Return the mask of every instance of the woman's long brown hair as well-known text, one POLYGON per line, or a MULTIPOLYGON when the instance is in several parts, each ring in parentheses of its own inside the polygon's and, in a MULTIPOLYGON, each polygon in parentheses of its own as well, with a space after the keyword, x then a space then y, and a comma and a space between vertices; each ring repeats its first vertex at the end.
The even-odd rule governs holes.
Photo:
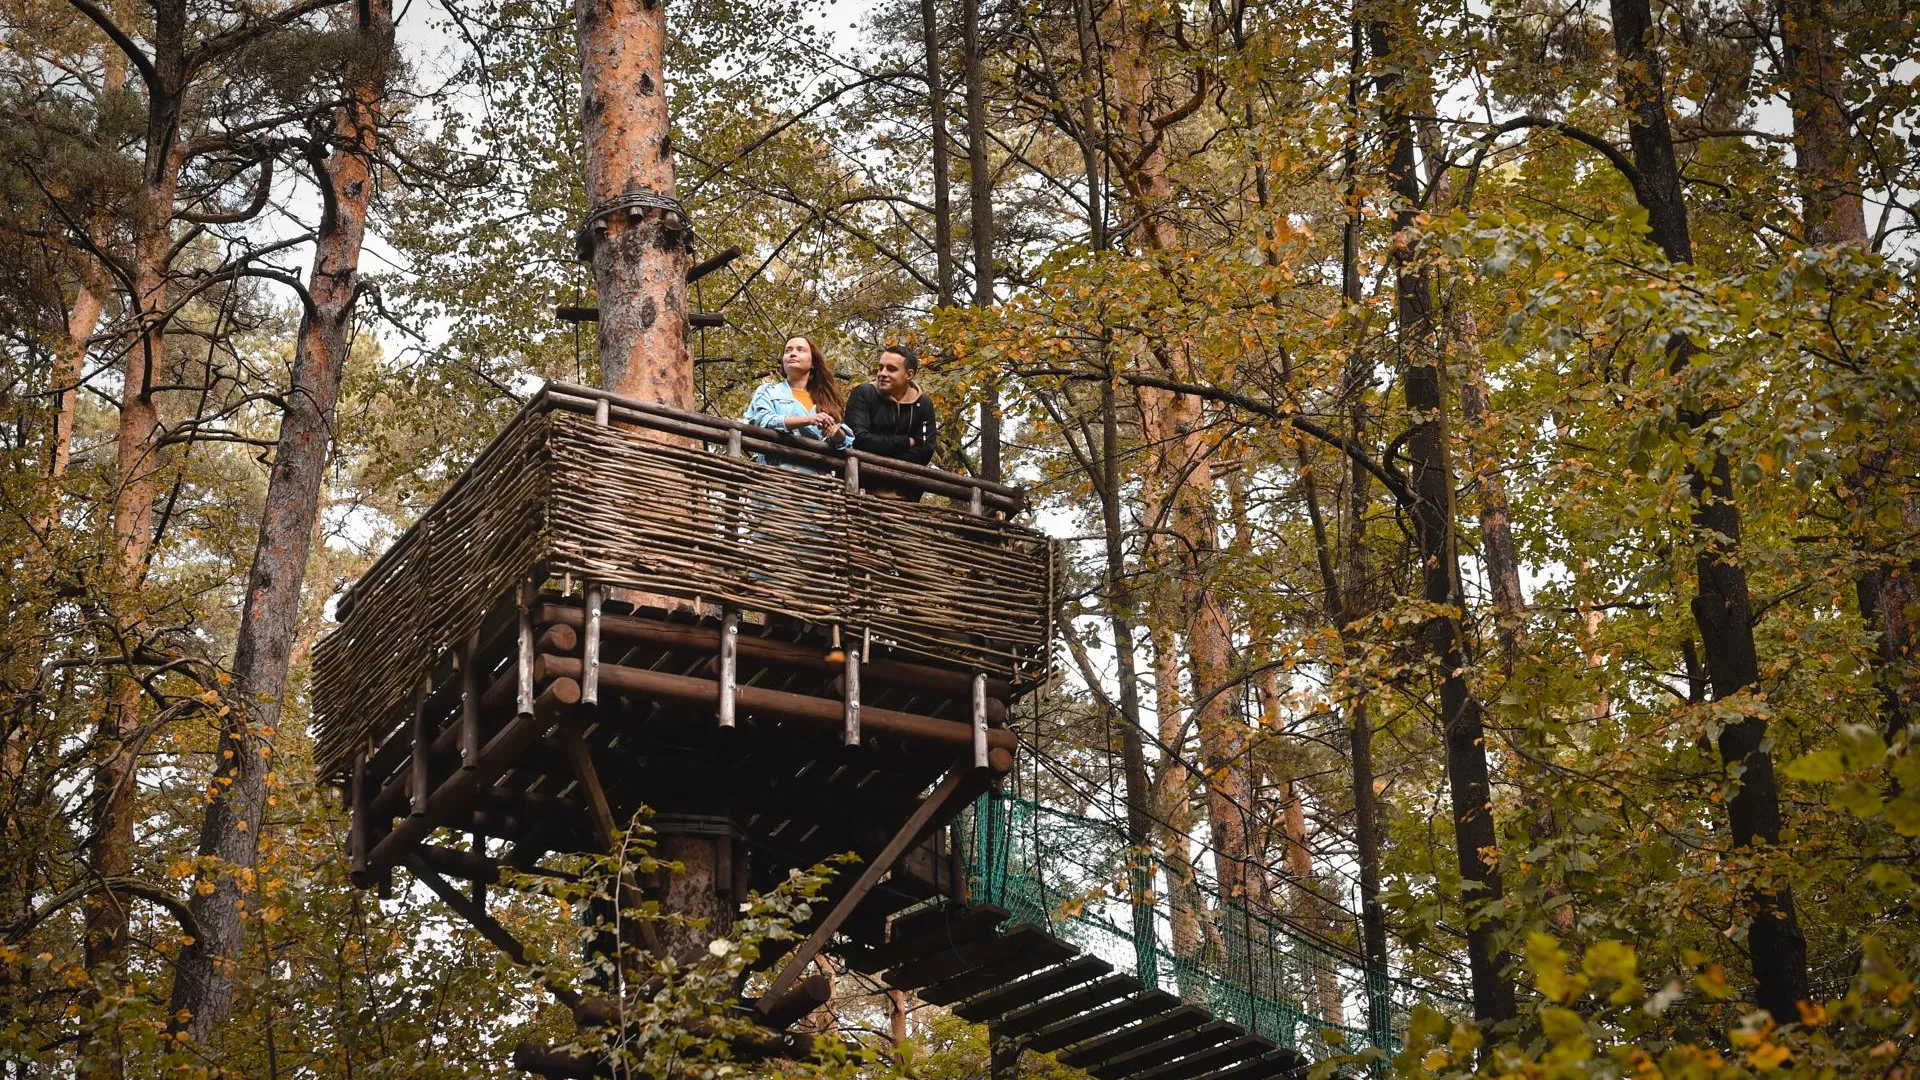
POLYGON ((825 412, 837 421, 843 419, 844 408, 835 376, 823 350, 809 335, 794 335, 782 341, 790 341, 795 336, 806 342, 810 353, 812 367, 809 375, 807 389, 819 411, 825 412))

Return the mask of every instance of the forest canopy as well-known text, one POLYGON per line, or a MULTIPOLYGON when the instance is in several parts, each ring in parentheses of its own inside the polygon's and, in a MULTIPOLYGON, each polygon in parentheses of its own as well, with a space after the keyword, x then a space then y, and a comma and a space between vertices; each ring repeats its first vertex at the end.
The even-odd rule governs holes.
MULTIPOLYGON (((1561 1077, 1915 1076, 1920 1061, 1920 155, 1920 8, 1893 0, 1505 0, 898 2, 666 0, 669 143, 697 258, 742 252, 692 285, 691 380, 700 410, 737 418, 792 334, 814 335, 852 390, 888 343, 911 343, 941 420, 935 467, 1019 485, 1061 555, 1053 682, 1009 718, 1022 743, 1011 795, 1111 826, 1157 872, 1175 957, 1206 963, 1233 912, 1259 912, 1428 995, 1385 1047, 1319 1046, 1322 1075, 1561 1077)), ((575 10, 529 0, 0 1, 0 837, 0 1076, 514 1076, 512 1048, 571 1024, 547 985, 578 962, 580 894, 497 888, 486 910, 536 956, 517 966, 406 877, 379 893, 350 884, 341 794, 315 774, 309 660, 347 586, 448 486, 545 380, 599 381, 594 329, 555 311, 601 304, 577 234, 588 214, 575 10)), ((839 964, 832 999, 804 1022, 836 1049, 805 1064, 727 1064, 710 1045, 713 1000, 820 886, 810 871, 753 909, 692 989, 659 1000, 663 1038, 708 1075, 1082 1075, 1048 1057, 996 1058, 982 1030, 839 964)), ((617 890, 624 868, 569 870, 617 890)), ((1325 1001, 1359 1029, 1366 1001, 1325 1001)))

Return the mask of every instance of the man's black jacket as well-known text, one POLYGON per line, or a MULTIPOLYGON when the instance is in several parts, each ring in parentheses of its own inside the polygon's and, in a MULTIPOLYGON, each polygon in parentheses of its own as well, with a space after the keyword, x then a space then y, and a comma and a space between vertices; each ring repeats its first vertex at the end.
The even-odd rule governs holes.
POLYGON ((854 449, 924 465, 931 462, 937 432, 935 411, 930 397, 923 392, 912 404, 902 405, 885 396, 871 382, 855 388, 848 399, 844 423, 855 433, 854 449))

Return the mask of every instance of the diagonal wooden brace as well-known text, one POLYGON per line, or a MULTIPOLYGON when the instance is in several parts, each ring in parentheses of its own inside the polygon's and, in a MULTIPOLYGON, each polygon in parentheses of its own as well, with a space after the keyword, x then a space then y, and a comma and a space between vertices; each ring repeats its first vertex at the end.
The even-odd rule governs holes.
POLYGON ((783 998, 805 968, 839 929, 857 906, 948 807, 956 795, 966 790, 971 769, 954 768, 926 798, 865 869, 849 891, 841 897, 805 942, 788 957, 778 975, 760 1000, 765 1003, 777 1002, 783 998))

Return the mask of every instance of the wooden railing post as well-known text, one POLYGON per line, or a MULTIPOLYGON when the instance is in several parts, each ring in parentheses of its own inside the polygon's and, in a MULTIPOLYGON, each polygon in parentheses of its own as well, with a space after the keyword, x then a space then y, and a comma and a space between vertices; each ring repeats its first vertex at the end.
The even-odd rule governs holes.
POLYGON ((411 771, 410 776, 410 816, 423 816, 426 812, 431 780, 430 768, 432 735, 427 728, 426 707, 433 685, 431 670, 421 676, 416 689, 410 728, 411 771))
POLYGON ((845 717, 844 745, 849 746, 858 746, 861 740, 860 719, 861 699, 860 676, 860 651, 855 648, 845 649, 844 689, 845 717))
POLYGON ((972 691, 972 749, 973 763, 976 768, 985 768, 989 766, 987 729, 987 675, 982 672, 975 674, 972 691))
POLYGON ((720 639, 718 723, 721 728, 732 729, 736 724, 736 697, 739 612, 730 607, 724 610, 722 630, 720 639))
POLYGON ((480 647, 480 628, 476 627, 463 645, 458 657, 460 685, 459 752, 461 770, 471 770, 477 763, 481 748, 480 715, 481 711, 479 674, 475 667, 480 647))
POLYGON ((534 586, 530 579, 519 586, 518 610, 518 634, 516 672, 517 679, 516 716, 532 716, 534 701, 534 665, 535 645, 532 616, 534 586))
POLYGON ((349 800, 351 818, 348 839, 350 873, 357 885, 361 882, 366 872, 370 822, 368 820, 370 797, 367 772, 369 751, 363 747, 355 753, 352 761, 349 800))
POLYGON ((861 486, 860 475, 860 459, 851 456, 845 459, 845 485, 847 494, 852 495, 858 494, 861 486))
POLYGON ((599 673, 602 645, 602 631, 601 624, 605 595, 605 588, 596 582, 589 582, 584 591, 585 616, 582 649, 583 670, 581 704, 595 706, 598 702, 599 673))

